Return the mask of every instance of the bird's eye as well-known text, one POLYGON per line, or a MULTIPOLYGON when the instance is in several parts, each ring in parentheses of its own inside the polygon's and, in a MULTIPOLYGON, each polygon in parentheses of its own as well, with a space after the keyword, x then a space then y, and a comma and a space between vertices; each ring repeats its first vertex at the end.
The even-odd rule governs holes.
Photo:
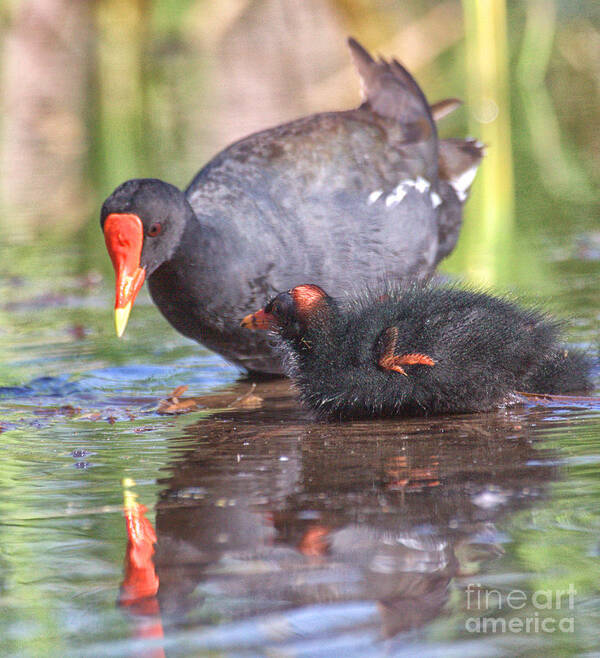
POLYGON ((159 222, 155 222, 150 226, 148 230, 148 234, 150 237, 154 237, 160 234, 162 230, 162 224, 159 222))

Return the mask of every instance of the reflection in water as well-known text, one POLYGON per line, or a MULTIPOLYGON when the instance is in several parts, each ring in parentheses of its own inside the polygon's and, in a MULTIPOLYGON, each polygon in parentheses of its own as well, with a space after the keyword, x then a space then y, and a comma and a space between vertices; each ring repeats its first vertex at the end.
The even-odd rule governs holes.
MULTIPOLYGON (((164 627, 180 634, 190 627, 214 626, 193 634, 194 645, 209 648, 255 647, 332 637, 333 631, 357 633, 372 640, 388 638, 423 625, 441 615, 450 600, 453 578, 477 573, 480 563, 502 554, 497 522, 543 497, 547 485, 558 477, 553 451, 540 449, 534 441, 545 412, 522 409, 481 415, 329 425, 309 423, 290 395, 288 382, 260 383, 255 392, 265 400, 261 410, 223 412, 186 428, 185 433, 197 441, 194 448, 177 455, 170 466, 156 509, 156 571, 160 582, 158 597, 164 627)), ((239 396, 246 383, 230 394, 230 398, 239 396)))
MULTIPOLYGON (((124 509, 128 539, 125 564, 125 574, 119 598, 119 606, 128 607, 136 614, 138 622, 135 627, 136 638, 163 638, 163 629, 159 606, 156 596, 159 585, 159 581, 152 558, 154 554, 154 546, 157 540, 155 532, 150 522, 145 516, 147 508, 137 502, 137 496, 131 489, 136 482, 128 478, 122 482, 125 488, 124 499, 124 509)), ((156 658, 164 658, 164 653, 159 646, 151 655, 156 658)))

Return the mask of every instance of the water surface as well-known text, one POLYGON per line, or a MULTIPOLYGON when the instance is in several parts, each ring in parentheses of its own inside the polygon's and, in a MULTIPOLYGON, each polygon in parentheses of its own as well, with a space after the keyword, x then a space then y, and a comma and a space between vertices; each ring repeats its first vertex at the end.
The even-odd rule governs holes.
MULTIPOLYGON (((3 468, 0 477, 1 634, 5 655, 206 655, 257 655, 267 650, 294 655, 532 655, 594 652, 599 646, 600 410, 592 405, 516 407, 480 415, 333 424, 314 423, 298 405, 284 380, 258 383, 249 406, 250 382, 215 355, 175 334, 144 295, 137 303, 124 341, 115 339, 111 322, 112 280, 82 267, 75 247, 61 249, 50 265, 41 247, 28 246, 21 270, 14 259, 3 266, 3 314, 7 321, 0 335, 3 468), (155 553, 137 563, 139 548, 129 543, 123 503, 128 500, 131 523, 149 522, 156 533, 155 553), (159 401, 180 385, 189 386, 184 396, 199 398, 200 409, 185 415, 159 415, 159 401)), ((529 298, 573 319, 566 334, 570 343, 596 349, 598 259, 586 259, 562 240, 540 246, 555 273, 553 295, 531 294, 529 298)))

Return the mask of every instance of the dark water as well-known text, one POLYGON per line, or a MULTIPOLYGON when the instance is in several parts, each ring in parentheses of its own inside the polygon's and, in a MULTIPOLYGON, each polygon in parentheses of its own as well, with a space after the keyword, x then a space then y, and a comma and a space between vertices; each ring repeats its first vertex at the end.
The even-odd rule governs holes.
MULTIPOLYGON (((82 267, 77 251, 58 247, 50 265, 46 248, 29 247, 3 265, 1 353, 0 591, 2 654, 11 656, 236 655, 352 656, 405 655, 593 655, 600 645, 600 410, 593 405, 511 408, 484 415, 327 425, 312 423, 295 402, 285 381, 258 383, 252 409, 244 407, 252 385, 218 357, 176 335, 143 295, 136 306, 124 341, 114 338, 111 320, 112 281, 82 267), (154 556, 129 543, 123 501, 129 501, 129 523, 150 532, 133 504, 136 495, 157 535, 154 556), (200 398, 201 409, 186 415, 158 415, 158 402, 181 384, 189 387, 185 395, 200 398)), ((597 344, 599 259, 580 250, 580 239, 561 238, 538 246, 554 275, 551 295, 531 273, 530 298, 572 318, 568 341, 594 350, 597 344)))

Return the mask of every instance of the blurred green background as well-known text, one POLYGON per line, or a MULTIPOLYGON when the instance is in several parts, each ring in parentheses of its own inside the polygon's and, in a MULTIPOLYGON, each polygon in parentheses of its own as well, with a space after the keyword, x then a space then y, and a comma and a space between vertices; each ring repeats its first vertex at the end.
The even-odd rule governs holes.
MULTIPOLYGON (((81 271, 96 267, 108 276, 110 267, 96 222, 101 201, 124 179, 141 176, 160 177, 184 188, 201 165, 234 139, 307 113, 350 107, 358 103, 359 86, 344 42, 353 33, 370 50, 399 58, 416 76, 431 102, 450 95, 465 99, 466 106, 442 122, 439 132, 446 136, 476 136, 490 147, 476 181, 459 247, 443 268, 477 283, 499 287, 530 286, 532 271, 545 296, 552 293, 553 264, 543 257, 540 241, 566 235, 560 246, 576 254, 600 247, 598 212, 598 180, 600 168, 600 5, 594 0, 524 0, 509 2, 498 0, 404 0, 218 0, 8 0, 0 8, 2 132, 0 138, 0 219, 4 246, 20 243, 68 243, 81 245, 81 271)), ((7 249, 7 259, 20 251, 7 249)))

